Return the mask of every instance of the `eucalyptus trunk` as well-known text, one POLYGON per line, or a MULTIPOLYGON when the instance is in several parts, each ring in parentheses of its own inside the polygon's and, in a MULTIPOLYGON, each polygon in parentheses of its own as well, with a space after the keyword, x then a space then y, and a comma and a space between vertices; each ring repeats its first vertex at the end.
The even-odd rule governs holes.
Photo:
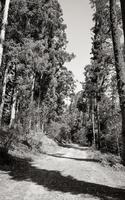
POLYGON ((2 27, 0 37, 0 68, 2 63, 3 50, 3 46, 5 39, 6 25, 7 25, 8 15, 9 10, 10 0, 6 0, 5 3, 4 11, 2 23, 2 27))
POLYGON ((41 88, 39 88, 39 93, 38 100, 37 113, 37 130, 38 132, 41 128, 41 125, 40 120, 41 122, 40 117, 40 106, 41 98, 40 100, 41 96, 41 88))
POLYGON ((124 44, 125 42, 125 0, 120 0, 121 5, 122 19, 123 25, 124 39, 124 44))
POLYGON ((29 123, 29 130, 31 130, 32 122, 32 112, 33 106, 34 96, 35 82, 35 75, 33 75, 32 78, 32 83, 31 90, 31 94, 30 107, 30 114, 29 118, 30 116, 29 123))
POLYGON ((93 138, 93 145, 95 149, 96 147, 96 139, 95 126, 95 110, 94 112, 95 104, 95 98, 94 101, 92 99, 92 103, 91 114, 92 120, 91 118, 92 122, 92 126, 93 138))
POLYGON ((119 34, 118 25, 116 9, 116 0, 110 0, 110 15, 111 25, 112 37, 114 53, 115 62, 115 66, 117 78, 117 84, 119 96, 120 102, 121 113, 122 119, 122 150, 121 155, 123 164, 125 165, 125 65, 124 61, 121 47, 120 42, 120 38, 119 34))
POLYGON ((100 127, 100 104, 101 103, 97 102, 97 126, 98 130, 97 139, 97 149, 100 150, 100 138, 101 134, 100 127))
POLYGON ((2 118, 5 101, 6 89, 7 84, 8 74, 9 66, 7 66, 5 71, 3 83, 3 87, 2 90, 3 88, 2 94, 2 98, 0 106, 0 128, 2 123, 2 118))
POLYGON ((11 110, 11 114, 10 121, 9 128, 13 128, 14 126, 16 116, 16 112, 17 98, 17 93, 18 93, 16 89, 17 88, 14 89, 13 98, 11 110))

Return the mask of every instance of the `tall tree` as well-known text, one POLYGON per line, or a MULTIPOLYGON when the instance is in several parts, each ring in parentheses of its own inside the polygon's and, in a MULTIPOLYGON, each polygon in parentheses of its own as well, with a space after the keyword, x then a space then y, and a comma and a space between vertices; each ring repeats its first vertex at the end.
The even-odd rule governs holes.
POLYGON ((2 118, 3 112, 5 101, 6 90, 7 84, 8 75, 9 65, 7 65, 7 68, 6 66, 4 77, 2 91, 1 101, 0 108, 0 128, 2 123, 2 118))
POLYGON ((3 16, 2 25, 0 37, 0 68, 2 63, 3 50, 3 46, 5 38, 6 27, 8 18, 8 14, 9 10, 10 0, 6 0, 5 3, 4 12, 3 16))
POLYGON ((125 65, 121 48, 120 42, 120 38, 119 34, 118 25, 116 9, 116 0, 110 0, 110 10, 111 28, 112 35, 113 47, 114 51, 115 65, 117 77, 117 84, 119 96, 120 102, 121 111, 122 119, 122 152, 121 154, 123 163, 125 166, 125 65))
MULTIPOLYGON (((2 64, 3 51, 3 47, 5 39, 6 25, 7 27, 8 14, 9 10, 10 0, 6 0, 5 2, 4 11, 2 22, 0 37, 0 69, 2 64)), ((0 125, 1 127, 1 123, 3 111, 5 100, 6 85, 7 83, 8 70, 9 66, 7 66, 5 70, 5 73, 3 83, 2 95, 0 109, 0 125)), ((3 5, 2 6, 3 8, 3 5)))
POLYGON ((4 59, 7 64, 3 67, 5 72, 6 67, 10 66, 8 73, 8 78, 6 82, 7 87, 5 89, 6 103, 2 105, 4 112, 3 117, 6 122, 5 118, 9 118, 7 124, 12 121, 11 119, 12 109, 16 106, 12 103, 17 101, 14 100, 14 92, 16 95, 16 89, 18 92, 17 100, 18 108, 16 109, 20 114, 20 121, 28 122, 30 128, 33 123, 35 128, 36 124, 36 117, 42 124, 42 120, 46 121, 50 118, 53 119, 63 112, 65 106, 64 103, 64 99, 71 93, 74 88, 74 82, 72 73, 64 67, 65 62, 69 62, 74 56, 73 54, 70 55, 66 50, 67 40, 65 30, 67 26, 63 23, 62 10, 57 0, 51 0, 47 1, 43 0, 30 0, 13 0, 10 5, 8 23, 6 35, 6 39, 4 59), (15 87, 14 78, 9 78, 14 77, 15 72, 13 68, 14 65, 16 65, 17 72, 16 77, 18 83, 15 87), (8 54, 12 54, 8 61, 8 54), (22 115, 25 116, 22 120, 22 115))
POLYGON ((125 42, 125 1, 124 0, 120 0, 121 4, 121 8, 122 16, 123 27, 124 37, 124 44, 125 42))
POLYGON ((95 1, 91 0, 92 7, 94 7, 94 11, 93 20, 95 23, 94 27, 92 28, 93 34, 92 53, 91 51, 92 56, 91 60, 91 64, 90 66, 88 65, 87 73, 85 73, 85 77, 88 73, 89 75, 89 83, 86 78, 86 83, 87 88, 89 88, 87 85, 88 83, 91 89, 88 89, 93 93, 89 94, 89 98, 90 98, 89 102, 91 102, 91 106, 90 107, 93 127, 93 131, 94 141, 96 141, 96 145, 99 150, 100 148, 100 139, 101 135, 100 130, 100 105, 101 99, 105 90, 106 90, 106 82, 108 75, 109 71, 108 70, 108 63, 109 57, 107 49, 108 49, 107 41, 109 37, 109 15, 108 11, 107 0, 97 0, 95 1))

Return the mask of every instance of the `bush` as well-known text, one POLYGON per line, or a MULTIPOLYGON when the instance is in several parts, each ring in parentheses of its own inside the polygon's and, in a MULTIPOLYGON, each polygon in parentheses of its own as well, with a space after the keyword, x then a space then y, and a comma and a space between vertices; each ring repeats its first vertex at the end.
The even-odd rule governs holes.
MULTIPOLYGON (((119 170, 120 168, 120 171, 123 167, 121 164, 121 158, 118 156, 114 155, 110 153, 102 153, 99 151, 92 150, 89 156, 89 158, 93 159, 99 162, 104 166, 108 166, 112 167, 113 166, 114 168, 119 170)), ((125 171, 125 168, 124 169, 125 171)))
POLYGON ((87 137, 86 136, 86 132, 85 128, 81 128, 81 129, 77 131, 74 135, 74 139, 76 142, 77 143, 84 146, 88 145, 87 137))
POLYGON ((68 142, 70 142, 70 128, 67 124, 63 123, 53 122, 53 120, 47 129, 47 134, 52 138, 59 143, 68 142))

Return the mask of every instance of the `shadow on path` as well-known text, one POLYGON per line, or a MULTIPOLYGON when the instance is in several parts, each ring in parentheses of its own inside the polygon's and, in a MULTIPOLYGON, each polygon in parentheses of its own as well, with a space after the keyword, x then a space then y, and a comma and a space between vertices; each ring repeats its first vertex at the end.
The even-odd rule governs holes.
POLYGON ((4 169, 0 166, 0 170, 3 171, 7 171, 12 180, 19 181, 26 181, 35 183, 44 187, 51 191, 59 191, 64 193, 79 194, 88 194, 93 196, 94 197, 100 197, 101 200, 125 200, 125 190, 123 189, 115 188, 98 184, 82 181, 76 179, 71 176, 64 176, 58 171, 48 170, 44 169, 40 169, 34 166, 32 166, 32 164, 31 160, 12 157, 13 163, 11 166, 10 170, 8 171, 4 169))
POLYGON ((57 153, 55 154, 41 153, 44 154, 48 156, 59 158, 68 159, 79 161, 92 162, 99 162, 99 160, 95 159, 91 159, 87 158, 83 159, 85 158, 78 158, 72 157, 64 156, 64 154, 57 153))
POLYGON ((68 148, 70 148, 78 150, 85 151, 89 149, 89 147, 85 147, 81 146, 80 148, 80 146, 76 146, 72 144, 57 144, 61 147, 68 148))

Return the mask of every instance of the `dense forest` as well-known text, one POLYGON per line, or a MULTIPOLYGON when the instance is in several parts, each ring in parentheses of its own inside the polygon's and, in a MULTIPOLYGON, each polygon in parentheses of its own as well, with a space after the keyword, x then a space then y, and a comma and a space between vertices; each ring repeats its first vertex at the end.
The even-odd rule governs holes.
POLYGON ((66 62, 70 62, 75 57, 74 53, 70 54, 66 49, 67 45, 66 26, 63 19, 63 13, 60 5, 57 0, 0 0, 0 25, 1 29, 0 38, 0 136, 1 156, 10 149, 20 143, 24 143, 31 147, 38 147, 41 143, 43 135, 47 135, 59 144, 70 143, 76 143, 85 146, 92 146, 93 148, 105 153, 110 153, 120 156, 123 164, 125 165, 125 55, 125 50, 124 46, 125 36, 125 4, 124 0, 91 0, 90 3, 93 10, 93 19, 94 25, 91 30, 92 34, 92 43, 90 63, 83 68, 83 75, 82 90, 77 93, 75 91, 76 84, 73 73, 66 68, 66 62), (70 99, 70 105, 67 105, 66 99, 70 99))

